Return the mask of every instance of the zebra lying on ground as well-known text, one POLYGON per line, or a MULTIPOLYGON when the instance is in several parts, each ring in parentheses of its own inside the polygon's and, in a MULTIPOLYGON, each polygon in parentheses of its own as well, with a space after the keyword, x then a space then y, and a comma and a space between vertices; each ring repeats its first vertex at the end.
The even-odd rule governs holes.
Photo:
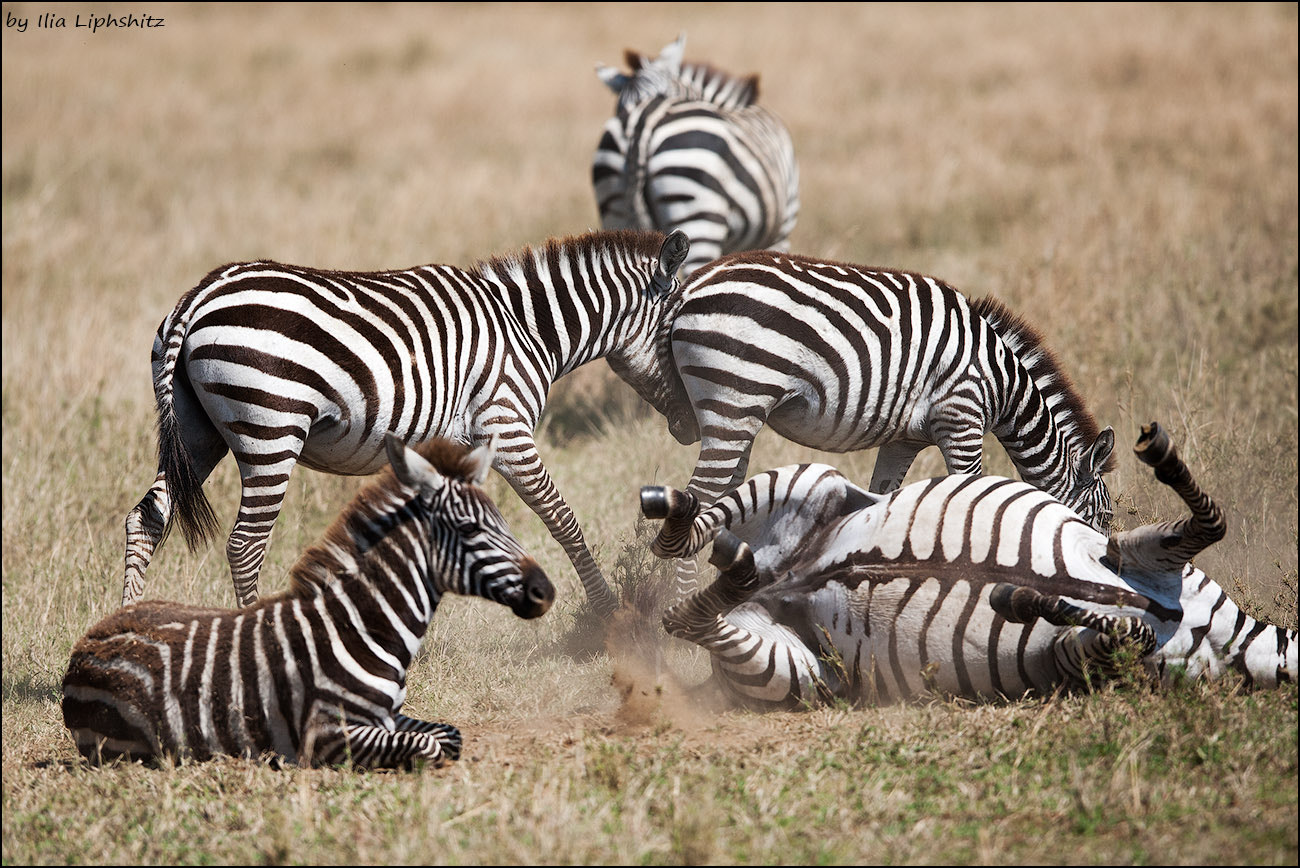
POLYGON ((410 450, 390 433, 385 446, 393 469, 364 488, 318 543, 304 554, 291 571, 291 590, 236 611, 150 601, 123 608, 95 625, 75 646, 63 685, 63 715, 81 753, 94 762, 110 758, 185 757, 201 760, 220 753, 253 758, 269 752, 306 766, 350 762, 363 767, 399 767, 423 760, 437 765, 459 756, 461 737, 456 727, 402 716, 407 672, 443 593, 476 595, 508 606, 521 618, 536 618, 549 610, 555 596, 551 582, 510 533, 495 505, 480 488, 493 460, 490 446, 472 450, 437 439, 410 450))
POLYGON ((463 269, 445 264, 375 273, 323 271, 268 262, 237 263, 215 270, 180 300, 158 329, 151 354, 159 424, 159 465, 154 484, 127 517, 123 605, 141 599, 147 566, 175 516, 192 547, 216 532, 216 521, 201 485, 229 450, 241 474, 242 499, 226 549, 239 606, 256 600, 258 573, 295 464, 339 474, 368 474, 383 466, 384 431, 414 444, 439 436, 474 445, 500 438, 494 466, 570 555, 593 609, 607 615, 617 603, 587 547, 580 526, 540 460, 533 435, 552 383, 586 362, 605 357, 613 370, 670 420, 694 418, 667 359, 664 307, 690 246, 685 235, 620 231, 563 239, 463 269))
POLYGON ((764 248, 785 250, 799 211, 798 170, 789 133, 779 119, 757 104, 758 76, 736 77, 702 63, 683 63, 684 35, 652 59, 630 50, 624 52, 630 75, 600 64, 596 74, 618 97, 615 114, 607 123, 593 160, 592 181, 603 228, 685 230, 693 245, 683 275, 728 252, 764 248))
MULTIPOLYGON (((815 449, 843 452, 880 447, 869 489, 881 494, 898 488, 919 451, 934 443, 941 450, 949 473, 981 473, 983 435, 993 432, 1024 479, 1065 503, 1098 530, 1107 530, 1113 508, 1103 475, 1112 468, 1113 432, 1099 427, 1039 333, 991 297, 972 302, 942 281, 910 272, 881 270, 768 252, 729 255, 705 267, 684 283, 671 310, 670 354, 693 408, 701 440, 698 462, 686 490, 707 505, 744 481, 754 438, 765 425, 792 441, 815 449)), ((679 596, 694 588, 693 563, 680 563, 677 572, 679 596)))
POLYGON ((1169 680, 1178 671, 1194 677, 1235 669, 1257 686, 1297 679, 1297 631, 1261 623, 1243 613, 1219 586, 1189 561, 1224 534, 1223 514, 1195 483, 1165 433, 1154 423, 1145 429, 1135 451, 1190 506, 1192 517, 1104 536, 1062 504, 1024 482, 993 476, 954 475, 908 485, 889 495, 871 494, 826 465, 794 465, 758 475, 705 510, 688 494, 664 487, 644 487, 641 504, 646 517, 665 519, 658 541, 676 556, 691 555, 714 539, 711 562, 721 568, 716 582, 667 610, 662 622, 669 633, 710 651, 715 675, 728 694, 750 706, 792 708, 835 698, 867 703, 901 700, 934 691, 966 697, 1015 697, 1114 674, 1126 654, 1135 652, 1150 675, 1169 680))

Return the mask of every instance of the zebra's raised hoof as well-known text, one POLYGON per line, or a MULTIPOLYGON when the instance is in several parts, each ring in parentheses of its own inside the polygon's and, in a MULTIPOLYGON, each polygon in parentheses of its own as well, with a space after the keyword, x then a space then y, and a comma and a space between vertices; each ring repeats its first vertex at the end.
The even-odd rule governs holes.
POLYGON ((668 518, 668 489, 664 486, 643 486, 640 493, 640 503, 643 516, 648 519, 659 520, 668 518))

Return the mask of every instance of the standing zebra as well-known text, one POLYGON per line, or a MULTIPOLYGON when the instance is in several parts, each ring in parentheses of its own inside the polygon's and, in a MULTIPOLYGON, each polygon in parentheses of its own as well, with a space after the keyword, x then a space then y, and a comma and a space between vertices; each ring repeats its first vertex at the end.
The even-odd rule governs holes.
POLYGON ((669 609, 662 620, 668 633, 706 647, 723 690, 743 703, 762 708, 791 708, 836 698, 869 703, 901 700, 934 690, 965 697, 1011 697, 1085 683, 1116 673, 1131 648, 1153 678, 1216 676, 1231 667, 1255 685, 1268 687, 1298 678, 1296 632, 1251 619, 1190 560, 1224 534, 1223 514, 1195 483, 1164 432, 1154 423, 1144 430, 1135 451, 1189 505, 1191 517, 1105 536, 1047 494, 1020 481, 990 476, 952 475, 904 487, 890 495, 871 494, 826 465, 792 466, 760 474, 707 509, 685 493, 657 486, 642 489, 642 507, 648 517, 665 519, 661 533, 678 555, 692 554, 714 539, 712 562, 722 569, 716 582, 669 609))
MULTIPOLYGON (((1036 331, 991 297, 972 302, 940 280, 908 272, 879 270, 785 254, 752 252, 726 256, 693 275, 683 286, 672 311, 671 354, 702 435, 699 458, 687 491, 709 504, 744 481, 754 438, 764 424, 801 445, 838 453, 880 446, 870 489, 881 494, 898 488, 919 451, 933 443, 941 449, 949 473, 981 473, 982 435, 992 430, 1023 478, 1074 509, 1097 530, 1107 528, 1113 508, 1102 474, 1112 469, 1113 431, 1099 429, 1070 381, 1036 331)), ((679 593, 693 586, 692 564, 679 564, 679 593)))
POLYGON ((616 231, 563 239, 464 269, 442 264, 375 273, 324 271, 264 261, 217 268, 181 299, 157 330, 152 357, 159 426, 159 469, 152 487, 127 517, 123 605, 142 597, 144 571, 175 515, 191 547, 215 533, 216 521, 201 485, 228 450, 234 453, 242 480, 242 500, 226 549, 239 605, 256 600, 258 573, 295 464, 337 474, 367 474, 382 467, 384 431, 416 444, 440 435, 466 444, 500 438, 494 465, 570 556, 593 609, 605 616, 617 603, 585 543, 580 526, 541 462, 533 436, 550 387, 561 375, 603 356, 617 373, 668 418, 691 416, 675 376, 666 375, 663 303, 677 285, 674 276, 690 249, 685 235, 616 231))
POLYGON ((393 470, 365 487, 314 547, 308 550, 291 570, 291 590, 236 611, 151 601, 124 608, 95 625, 74 647, 62 688, 64 720, 82 754, 91 760, 172 756, 202 760, 218 754, 253 757, 269 752, 306 766, 351 762, 362 767, 397 767, 423 760, 439 765, 459 756, 461 739, 456 727, 402 716, 406 675, 443 593, 476 595, 508 606, 521 618, 536 618, 550 609, 555 591, 538 565, 527 556, 480 485, 492 464, 491 446, 470 451, 445 439, 430 441, 412 451, 390 433, 385 446, 393 470))
POLYGON ((684 272, 685 276, 726 252, 766 248, 785 250, 799 211, 798 170, 789 133, 779 119, 758 105, 758 76, 735 77, 704 64, 683 63, 684 35, 653 60, 630 50, 624 53, 631 75, 600 64, 596 75, 619 96, 615 114, 607 123, 593 160, 592 179, 603 228, 685 230, 693 245, 684 272))

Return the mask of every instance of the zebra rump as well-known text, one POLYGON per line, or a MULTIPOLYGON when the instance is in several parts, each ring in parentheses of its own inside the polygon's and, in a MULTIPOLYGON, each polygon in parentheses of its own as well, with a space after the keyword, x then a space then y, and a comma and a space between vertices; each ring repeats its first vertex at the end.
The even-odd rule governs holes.
POLYGON ((707 64, 683 62, 684 34, 653 59, 630 50, 624 52, 630 74, 599 64, 596 76, 619 97, 613 117, 607 122, 593 159, 592 181, 603 228, 653 229, 667 233, 680 228, 691 239, 692 249, 682 271, 685 276, 727 252, 767 248, 785 250, 800 209, 798 169, 789 132, 779 118, 758 105, 758 76, 733 76, 707 64))
POLYGON ((974 698, 1012 697, 1092 684, 1114 675, 1134 658, 1151 678, 1217 677, 1226 669, 1238 670, 1249 684, 1266 688, 1297 679, 1297 633, 1247 616, 1191 559, 1225 533, 1222 512, 1196 484, 1165 433, 1154 423, 1144 429, 1135 451, 1189 506, 1190 517, 1108 535, 1095 531, 1063 504, 1024 482, 1000 477, 957 474, 909 485, 885 496, 859 488, 828 465, 797 465, 762 473, 706 509, 686 493, 662 487, 643 488, 642 508, 647 517, 664 520, 657 543, 683 556, 713 543, 711 562, 720 569, 716 581, 667 610, 662 621, 667 632, 710 650, 715 680, 739 703, 760 708, 799 708, 836 698, 869 705, 938 693, 974 698))
POLYGON ((81 754, 93 762, 116 758, 204 760, 219 754, 247 757, 272 756, 305 765, 350 763, 360 767, 408 767, 423 761, 437 766, 460 755, 461 737, 455 726, 418 720, 401 714, 408 671, 443 593, 481 596, 507 606, 521 618, 537 618, 549 609, 556 593, 546 576, 510 533, 494 504, 479 487, 491 465, 493 446, 470 450, 442 439, 411 450, 390 434, 385 443, 392 469, 364 488, 325 534, 292 568, 290 590, 235 611, 150 600, 123 608, 97 623, 75 644, 62 686, 63 718, 81 754))

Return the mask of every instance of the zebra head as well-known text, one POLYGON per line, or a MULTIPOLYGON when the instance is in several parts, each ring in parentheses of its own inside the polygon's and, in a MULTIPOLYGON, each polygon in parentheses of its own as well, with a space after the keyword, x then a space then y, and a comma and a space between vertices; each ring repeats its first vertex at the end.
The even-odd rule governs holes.
POLYGON ((490 469, 495 452, 495 441, 471 451, 459 462, 459 473, 445 474, 390 432, 384 437, 388 456, 398 481, 417 494, 408 508, 419 511, 427 530, 428 580, 437 594, 448 592, 478 596, 509 606, 517 616, 530 619, 546 614, 555 599, 555 590, 544 572, 513 536, 498 509, 480 487, 490 469))
POLYGON ((670 431, 677 441, 687 446, 701 439, 693 407, 671 357, 671 341, 672 309, 677 299, 678 282, 676 276, 690 251, 690 239, 680 230, 675 230, 663 241, 646 290, 650 319, 640 338, 607 355, 606 359, 612 370, 635 389, 637 393, 667 419, 670 431))
POLYGON ((603 64, 597 64, 596 71, 598 78, 618 96, 620 108, 631 108, 656 95, 670 93, 676 88, 681 71, 685 40, 683 33, 677 40, 665 47, 657 58, 651 59, 631 50, 625 51, 625 61, 632 69, 631 76, 603 64))
POLYGON ((1113 467, 1111 460, 1114 444, 1114 433, 1110 426, 1099 433, 1091 444, 1087 444, 1076 461, 1072 487, 1062 501, 1091 526, 1103 534, 1107 533, 1113 516, 1113 502, 1103 475, 1113 467))

